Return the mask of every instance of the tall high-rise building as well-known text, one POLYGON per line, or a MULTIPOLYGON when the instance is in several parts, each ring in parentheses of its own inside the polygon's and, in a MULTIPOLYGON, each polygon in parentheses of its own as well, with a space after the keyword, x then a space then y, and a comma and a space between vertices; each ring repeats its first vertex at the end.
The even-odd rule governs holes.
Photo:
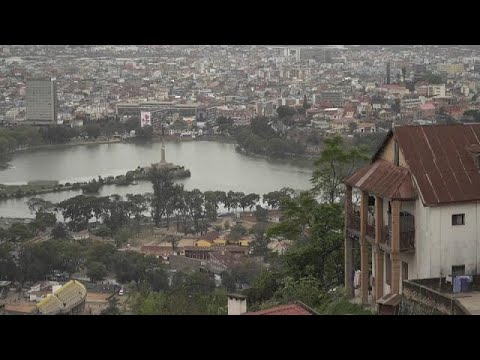
POLYGON ((27 109, 26 120, 34 125, 55 125, 57 122, 57 103, 56 80, 28 80, 27 85, 26 95, 27 109))

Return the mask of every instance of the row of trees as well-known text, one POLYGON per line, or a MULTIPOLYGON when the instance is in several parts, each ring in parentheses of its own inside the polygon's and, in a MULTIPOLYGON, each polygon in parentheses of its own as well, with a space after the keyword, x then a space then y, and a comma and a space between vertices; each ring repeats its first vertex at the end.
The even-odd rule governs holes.
POLYGON ((12 151, 22 147, 27 147, 39 145, 44 142, 41 134, 36 128, 23 126, 12 128, 0 128, 0 153, 4 153, 12 151))
MULTIPOLYGON (((89 223, 94 220, 104 225, 95 231, 101 236, 114 236, 123 228, 135 229, 139 231, 142 220, 150 215, 156 226, 165 225, 169 227, 172 220, 176 223, 177 231, 200 233, 206 232, 208 222, 217 220, 220 204, 229 211, 241 208, 244 212, 247 209, 260 211, 265 209, 257 205, 260 200, 260 195, 253 193, 246 194, 242 192, 207 191, 203 192, 197 189, 187 191, 180 185, 173 183, 170 173, 155 167, 149 172, 149 177, 153 184, 154 193, 138 194, 128 194, 124 197, 115 195, 101 197, 90 195, 78 195, 55 204, 40 198, 32 198, 27 202, 31 212, 36 214, 37 220, 27 227, 35 226, 44 229, 55 224, 55 213, 61 214, 67 223, 68 228, 73 231, 79 231, 87 228, 89 223)), ((285 188, 278 191, 274 191, 263 195, 263 202, 272 209, 280 207, 283 197, 292 197, 295 193, 294 189, 285 188)), ((28 234, 34 234, 31 230, 28 234)), ((28 238, 24 236, 20 239, 28 238)))
POLYGON ((111 272, 119 282, 125 283, 132 282, 138 283, 145 281, 155 289, 160 289, 166 281, 160 280, 156 271, 166 273, 160 261, 153 256, 149 256, 129 251, 120 253, 113 244, 101 242, 87 243, 71 240, 63 237, 58 239, 54 238, 43 242, 22 244, 17 249, 18 256, 14 256, 13 245, 8 243, 0 244, 0 272, 2 280, 10 280, 19 282, 44 280, 56 272, 66 273, 69 277, 77 271, 86 271, 87 276, 93 281, 101 281, 111 272))
POLYGON ((73 127, 66 125, 57 125, 39 128, 28 126, 20 126, 9 128, 0 128, 0 154, 10 152, 19 148, 35 146, 45 144, 63 144, 68 142, 74 138, 82 136, 87 136, 90 138, 96 138, 101 136, 110 137, 116 134, 121 134, 135 130, 138 138, 147 140, 152 137, 153 129, 149 126, 141 128, 139 119, 128 119, 125 123, 115 119, 101 119, 97 121, 85 121, 83 127, 73 127))

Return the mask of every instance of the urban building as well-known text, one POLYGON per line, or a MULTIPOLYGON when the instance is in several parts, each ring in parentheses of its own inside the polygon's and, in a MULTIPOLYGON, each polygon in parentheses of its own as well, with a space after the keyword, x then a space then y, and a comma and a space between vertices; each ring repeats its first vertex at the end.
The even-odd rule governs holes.
POLYGON ((341 107, 343 104, 344 97, 344 93, 341 91, 324 91, 322 92, 321 92, 319 97, 321 102, 322 101, 327 101, 333 104, 333 106, 337 107, 341 107))
POLYGON ((480 261, 480 216, 480 124, 454 124, 456 125, 396 126, 390 131, 369 164, 346 179, 345 216, 346 229, 345 244, 345 285, 349 296, 354 296, 354 286, 358 285, 362 302, 366 305, 369 301, 369 286, 371 290, 371 301, 376 302, 386 295, 402 293, 403 281, 429 278, 448 279, 458 275, 470 275, 478 273, 480 261), (361 261, 360 277, 354 276, 352 251, 358 251, 361 261), (356 205, 351 198, 354 193, 360 194, 360 202, 356 205))
POLYGON ((37 125, 55 125, 57 122, 57 96, 56 81, 52 79, 53 80, 30 80, 27 82, 26 99, 27 107, 26 118, 27 122, 37 125))
POLYGON ((65 284, 41 301, 36 306, 39 314, 46 315, 81 315, 84 313, 85 303, 87 295, 87 290, 83 284, 76 280, 71 280, 65 284))

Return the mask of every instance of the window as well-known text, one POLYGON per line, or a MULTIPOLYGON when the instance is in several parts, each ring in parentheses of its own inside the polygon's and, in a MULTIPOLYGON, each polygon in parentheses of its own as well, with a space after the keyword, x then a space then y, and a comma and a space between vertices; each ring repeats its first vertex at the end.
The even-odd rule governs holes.
POLYGON ((452 266, 452 277, 465 275, 465 265, 455 265, 457 266, 452 266))
POLYGON ((453 215, 452 216, 452 225, 465 225, 465 214, 455 214, 453 215))

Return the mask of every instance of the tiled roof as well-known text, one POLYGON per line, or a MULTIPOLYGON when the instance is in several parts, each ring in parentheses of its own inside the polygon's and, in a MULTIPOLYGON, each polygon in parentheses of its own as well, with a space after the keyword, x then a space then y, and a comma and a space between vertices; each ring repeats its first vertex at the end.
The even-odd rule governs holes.
POLYGON ((295 304, 284 305, 264 310, 253 312, 247 312, 242 315, 319 315, 315 311, 304 304, 300 302, 296 302, 295 304))
POLYGON ((385 198, 404 200, 416 198, 416 192, 412 182, 411 176, 407 168, 401 166, 397 166, 385 160, 379 159, 371 164, 362 168, 346 180, 345 183, 352 186, 385 198))
POLYGON ((55 291, 53 295, 49 294, 47 297, 37 304, 37 308, 38 308, 41 314, 50 315, 57 314, 63 311, 68 311, 73 308, 79 304, 86 298, 87 292, 86 288, 79 282, 75 280, 71 280, 64 285, 59 289, 55 291))

